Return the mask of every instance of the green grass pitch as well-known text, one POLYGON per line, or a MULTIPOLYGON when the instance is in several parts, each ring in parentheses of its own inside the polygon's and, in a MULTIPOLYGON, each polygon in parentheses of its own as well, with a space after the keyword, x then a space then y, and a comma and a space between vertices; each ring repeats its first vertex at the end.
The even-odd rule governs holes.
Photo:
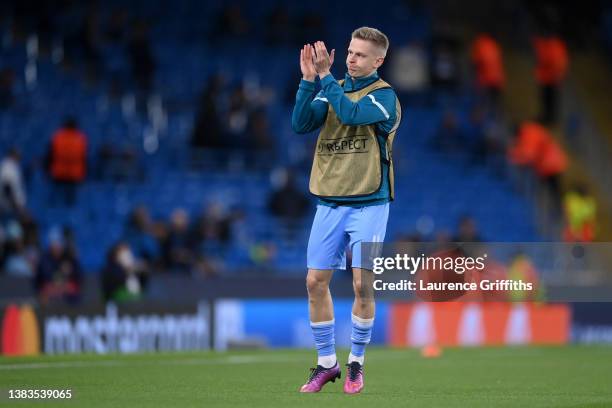
MULTIPOLYGON (((567 346, 553 347, 456 348, 444 350, 440 358, 425 359, 414 349, 394 349, 370 347, 366 356, 365 376, 366 386, 362 394, 351 396, 342 394, 342 381, 328 384, 320 394, 299 394, 298 389, 305 379, 314 359, 312 350, 248 351, 220 353, 214 352, 99 356, 91 355, 24 358, 0 358, 0 406, 33 407, 274 407, 394 407, 612 407, 612 347, 567 346), (8 389, 61 389, 72 388, 73 399, 66 401, 17 401, 8 399, 8 389)), ((347 357, 347 350, 340 350, 339 357, 342 361, 347 357)))

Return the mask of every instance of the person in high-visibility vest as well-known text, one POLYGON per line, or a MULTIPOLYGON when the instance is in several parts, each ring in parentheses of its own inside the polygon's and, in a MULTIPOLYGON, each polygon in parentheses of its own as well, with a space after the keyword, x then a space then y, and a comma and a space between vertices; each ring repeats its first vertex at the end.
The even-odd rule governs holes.
POLYGON ((581 185, 576 185, 565 194, 563 202, 566 225, 563 237, 565 241, 570 241, 589 242, 593 241, 595 237, 596 217, 597 207, 595 199, 588 193, 585 187, 581 185))

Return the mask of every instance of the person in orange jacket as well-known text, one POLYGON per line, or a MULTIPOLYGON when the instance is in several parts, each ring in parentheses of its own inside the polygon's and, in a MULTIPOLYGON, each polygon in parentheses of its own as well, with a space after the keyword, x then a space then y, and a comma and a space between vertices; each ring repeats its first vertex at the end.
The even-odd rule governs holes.
POLYGON ((539 177, 546 185, 553 197, 556 209, 560 211, 560 206, 562 198, 561 175, 567 170, 568 164, 568 159, 566 153, 556 140, 549 136, 542 145, 538 156, 534 164, 534 168, 539 177))
POLYGON ((556 35, 549 34, 534 38, 534 46, 537 62, 535 73, 536 80, 540 87, 541 109, 540 119, 546 124, 551 124, 557 122, 560 87, 566 75, 569 62, 568 54, 565 42, 556 35))
POLYGON ((568 166, 568 159, 566 154, 563 149, 544 126, 535 121, 527 121, 522 123, 518 131, 515 142, 508 150, 508 160, 515 165, 531 167, 545 184, 554 198, 556 207, 559 205, 561 198, 561 176, 566 170, 568 166))
POLYGON ((489 33, 481 33, 474 39, 471 49, 471 59, 475 69, 477 86, 484 91, 487 98, 493 105, 497 106, 500 94, 505 84, 505 74, 503 66, 502 51, 498 42, 489 33))
POLYGON ((515 143, 508 149, 508 157, 510 162, 516 165, 523 166, 530 166, 534 164, 540 153, 542 147, 550 136, 547 129, 537 122, 535 121, 525 121, 520 126, 517 133, 515 143))
POLYGON ((75 204, 76 198, 77 186, 85 180, 87 167, 87 138, 85 134, 78 129, 78 124, 74 118, 67 118, 61 128, 56 131, 52 137, 48 155, 48 170, 51 178, 56 185, 56 194, 63 195, 64 200, 64 204, 71 206, 75 204))

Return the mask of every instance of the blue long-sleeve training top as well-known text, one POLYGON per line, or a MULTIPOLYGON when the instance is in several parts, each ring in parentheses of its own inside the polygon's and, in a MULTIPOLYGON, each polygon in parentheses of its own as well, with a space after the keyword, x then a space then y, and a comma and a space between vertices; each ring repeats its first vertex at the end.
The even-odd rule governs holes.
MULTIPOLYGON (((371 76, 360 78, 353 78, 347 73, 342 87, 330 73, 320 80, 321 90, 315 95, 315 83, 301 79, 297 93, 295 106, 292 115, 292 129, 299 134, 308 133, 319 129, 325 122, 329 104, 333 108, 340 121, 344 124, 353 126, 375 124, 380 134, 387 134, 393 127, 397 118, 396 105, 396 95, 392 88, 377 89, 356 102, 351 101, 344 93, 361 89, 366 87, 379 79, 378 73, 374 72, 371 76)), ((383 164, 383 182, 380 190, 368 196, 352 198, 347 197, 327 198, 318 198, 321 204, 333 206, 340 205, 360 206, 381 204, 390 200, 388 173, 389 169, 387 164, 383 164)), ((386 156, 386 137, 378 135, 382 158, 386 156)))

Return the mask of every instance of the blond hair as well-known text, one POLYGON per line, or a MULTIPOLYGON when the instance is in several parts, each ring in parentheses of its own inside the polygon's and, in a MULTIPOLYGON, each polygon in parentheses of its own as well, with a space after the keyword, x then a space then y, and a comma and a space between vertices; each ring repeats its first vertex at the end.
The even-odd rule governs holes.
POLYGON ((353 31, 351 38, 359 39, 371 42, 378 48, 382 51, 383 56, 385 56, 389 46, 389 41, 387 36, 378 29, 364 26, 357 29, 353 31))

